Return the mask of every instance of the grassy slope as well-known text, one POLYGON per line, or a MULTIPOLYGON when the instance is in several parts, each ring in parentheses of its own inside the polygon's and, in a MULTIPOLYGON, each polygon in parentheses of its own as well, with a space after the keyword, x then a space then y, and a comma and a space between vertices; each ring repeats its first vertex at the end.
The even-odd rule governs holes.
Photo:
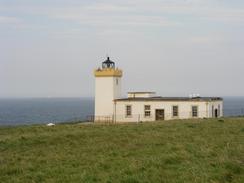
POLYGON ((178 121, 172 121, 157 123, 150 123, 123 125, 58 125, 54 127, 38 126, 19 127, 9 128, 0 128, 0 182, 86 182, 195 182, 199 183, 212 182, 244 182, 244 119, 225 119, 224 121, 212 120, 178 121))

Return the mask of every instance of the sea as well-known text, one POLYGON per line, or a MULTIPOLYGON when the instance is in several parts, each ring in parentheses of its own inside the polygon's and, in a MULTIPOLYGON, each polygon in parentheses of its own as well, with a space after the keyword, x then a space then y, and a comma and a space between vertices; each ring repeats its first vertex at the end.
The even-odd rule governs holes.
MULTIPOLYGON (((94 98, 20 98, 16 99, 0 99, 0 126, 26 125, 33 124, 59 123, 66 122, 87 121, 88 117, 94 115, 94 98)), ((244 116, 244 97, 224 97, 224 117, 237 116, 244 116)))

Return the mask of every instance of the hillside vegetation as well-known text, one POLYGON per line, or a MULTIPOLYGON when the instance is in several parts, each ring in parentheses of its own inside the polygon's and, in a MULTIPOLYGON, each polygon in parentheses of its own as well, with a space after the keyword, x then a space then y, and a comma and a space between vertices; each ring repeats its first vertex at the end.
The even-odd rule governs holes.
POLYGON ((106 125, 82 124, 65 124, 48 127, 43 125, 33 126, 9 127, 0 127, 0 182, 6 183, 51 182, 109 182, 113 183, 120 182, 125 183, 148 182, 175 182, 179 183, 188 182, 205 183, 209 182, 216 183, 223 183, 227 182, 240 183, 244 183, 244 118, 233 118, 231 119, 181 120, 157 122, 150 123, 106 125))

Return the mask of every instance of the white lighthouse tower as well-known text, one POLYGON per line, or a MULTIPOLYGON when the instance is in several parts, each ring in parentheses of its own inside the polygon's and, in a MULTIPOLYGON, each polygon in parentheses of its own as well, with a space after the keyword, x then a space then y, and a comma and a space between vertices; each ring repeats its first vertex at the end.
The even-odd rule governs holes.
POLYGON ((102 63, 102 68, 99 68, 94 71, 95 79, 95 121, 104 121, 113 120, 114 116, 114 100, 117 99, 121 98, 121 86, 122 70, 115 68, 115 62, 111 61, 109 57, 107 57, 107 60, 102 63))

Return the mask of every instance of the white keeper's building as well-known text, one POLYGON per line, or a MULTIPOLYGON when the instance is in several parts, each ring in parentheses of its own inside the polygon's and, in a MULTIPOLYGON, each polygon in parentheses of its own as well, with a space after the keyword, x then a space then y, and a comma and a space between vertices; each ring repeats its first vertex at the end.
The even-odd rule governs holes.
POLYGON ((121 79, 123 74, 121 69, 115 68, 115 63, 111 61, 108 56, 107 60, 102 63, 102 68, 96 69, 94 73, 95 77, 95 111, 94 122, 131 122, 154 121, 158 121, 176 119, 205 118, 215 118, 223 116, 223 99, 219 97, 202 97, 195 95, 188 97, 164 97, 158 96, 153 92, 129 92, 127 98, 122 98, 121 89, 121 79))

